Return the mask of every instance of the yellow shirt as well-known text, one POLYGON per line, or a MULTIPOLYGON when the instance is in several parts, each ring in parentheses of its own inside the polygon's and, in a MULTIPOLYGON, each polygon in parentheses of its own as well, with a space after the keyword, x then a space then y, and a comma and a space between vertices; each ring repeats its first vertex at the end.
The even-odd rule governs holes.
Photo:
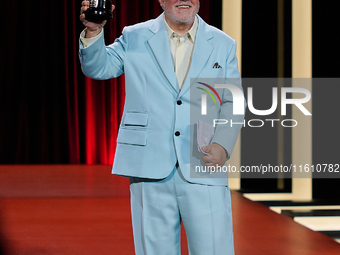
POLYGON ((179 87, 181 89, 190 67, 194 45, 197 30, 198 26, 198 19, 196 16, 194 22, 190 29, 187 33, 181 36, 177 33, 173 31, 164 19, 166 26, 168 34, 169 39, 169 43, 175 71, 179 87))

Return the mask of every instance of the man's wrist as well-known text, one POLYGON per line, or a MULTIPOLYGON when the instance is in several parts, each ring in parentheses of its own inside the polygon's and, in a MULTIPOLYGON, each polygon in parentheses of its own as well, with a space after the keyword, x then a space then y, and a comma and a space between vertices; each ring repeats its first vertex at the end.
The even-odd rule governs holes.
POLYGON ((86 28, 81 32, 80 36, 80 40, 82 44, 83 48, 87 48, 88 47, 98 40, 102 34, 103 32, 103 30, 101 30, 99 34, 94 37, 88 38, 86 38, 86 28))
POLYGON ((102 29, 103 28, 95 29, 97 30, 92 30, 92 31, 87 28, 86 27, 84 31, 85 33, 85 38, 91 38, 95 37, 101 33, 102 29))

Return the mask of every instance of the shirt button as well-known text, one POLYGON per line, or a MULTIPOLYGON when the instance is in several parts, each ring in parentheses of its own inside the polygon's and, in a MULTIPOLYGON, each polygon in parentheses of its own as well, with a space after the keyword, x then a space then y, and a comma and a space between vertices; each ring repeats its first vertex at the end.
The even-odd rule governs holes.
POLYGON ((175 136, 180 136, 180 132, 178 131, 176 131, 175 134, 175 136))
POLYGON ((182 103, 181 99, 180 101, 179 99, 177 102, 177 105, 181 105, 182 103))

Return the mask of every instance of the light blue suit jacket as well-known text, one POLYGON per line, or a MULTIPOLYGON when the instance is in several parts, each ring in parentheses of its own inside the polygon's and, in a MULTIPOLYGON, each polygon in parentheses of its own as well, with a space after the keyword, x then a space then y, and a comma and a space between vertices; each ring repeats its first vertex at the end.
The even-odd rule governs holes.
MULTIPOLYGON (((236 42, 223 32, 207 24, 198 16, 199 23, 189 72, 181 90, 179 88, 174 70, 163 13, 156 19, 124 28, 121 36, 112 44, 106 47, 103 36, 87 48, 83 48, 80 43, 80 59, 83 72, 86 76, 99 80, 117 77, 125 72, 125 86, 126 94, 124 110, 118 136, 113 169, 113 174, 159 179, 167 177, 178 162, 184 177, 190 182, 214 185, 227 185, 227 178, 213 178, 207 173, 203 173, 197 178, 192 178, 190 171, 197 165, 202 165, 202 154, 197 150, 196 133, 196 120, 191 119, 190 112, 194 109, 200 111, 201 107, 200 102, 194 104, 190 98, 190 90, 194 88, 198 78, 239 78, 236 54, 236 42), (217 61, 222 68, 212 68, 217 61)), ((223 102, 223 106, 208 104, 209 114, 201 117, 203 121, 212 123, 215 118, 225 119, 232 118, 232 97, 229 91, 221 89, 219 93, 223 102)), ((222 145, 231 156, 241 126, 218 125, 215 130, 215 134, 212 141, 222 145)), ((234 120, 239 122, 243 120, 243 115, 234 120)))

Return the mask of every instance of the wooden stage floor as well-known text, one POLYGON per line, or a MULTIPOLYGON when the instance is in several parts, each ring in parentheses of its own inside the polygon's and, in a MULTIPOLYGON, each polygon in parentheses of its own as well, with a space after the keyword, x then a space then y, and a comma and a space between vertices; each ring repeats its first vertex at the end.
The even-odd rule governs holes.
MULTIPOLYGON (((131 221, 129 206, 129 197, 128 182, 126 178, 110 175, 110 166, 58 165, 0 165, 0 221, 2 240, 8 251, 0 254, 17 255, 38 255, 42 254, 55 255, 88 255, 105 254, 130 255, 134 254, 131 221)), ((264 205, 249 200, 233 190, 232 199, 235 244, 236 255, 340 255, 340 245, 330 238, 299 225, 290 218, 272 211, 264 205)), ((182 254, 188 254, 186 244, 185 235, 182 235, 182 254)))

